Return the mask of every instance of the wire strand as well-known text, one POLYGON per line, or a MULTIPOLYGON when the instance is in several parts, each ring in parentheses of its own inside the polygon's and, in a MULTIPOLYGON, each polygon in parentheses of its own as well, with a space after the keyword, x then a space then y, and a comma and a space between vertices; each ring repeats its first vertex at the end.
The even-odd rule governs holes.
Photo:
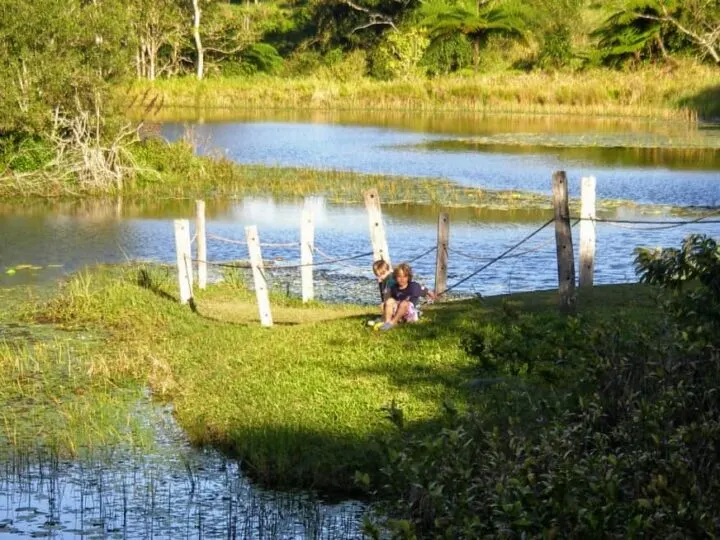
POLYGON ((555 221, 553 217, 540 227, 506 250, 499 256, 490 261, 489 262, 457 282, 440 293, 436 296, 443 296, 463 283, 467 281, 504 257, 512 251, 539 233, 549 225, 555 221))

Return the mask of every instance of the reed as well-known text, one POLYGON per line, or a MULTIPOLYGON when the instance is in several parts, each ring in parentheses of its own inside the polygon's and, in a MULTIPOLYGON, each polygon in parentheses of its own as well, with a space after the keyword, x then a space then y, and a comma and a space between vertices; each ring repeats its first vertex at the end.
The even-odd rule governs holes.
POLYGON ((680 63, 672 69, 650 66, 629 72, 598 68, 580 72, 504 72, 465 76, 451 76, 410 81, 380 81, 369 79, 358 79, 344 82, 326 78, 312 77, 292 79, 263 76, 248 78, 219 78, 199 81, 187 78, 135 83, 128 88, 117 89, 133 116, 147 117, 166 107, 242 109, 254 108, 303 109, 357 109, 509 112, 567 114, 591 116, 619 116, 648 117, 688 121, 720 115, 720 107, 717 103, 718 80, 716 68, 688 61, 680 63))

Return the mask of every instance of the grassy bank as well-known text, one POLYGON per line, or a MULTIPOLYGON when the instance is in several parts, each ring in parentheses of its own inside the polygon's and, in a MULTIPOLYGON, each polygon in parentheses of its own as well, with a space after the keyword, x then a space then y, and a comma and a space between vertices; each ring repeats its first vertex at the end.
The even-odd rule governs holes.
MULTIPOLYGON (((146 357, 139 350, 117 342, 109 342, 100 327, 87 328, 69 324, 62 327, 48 323, 42 316, 35 318, 33 304, 46 302, 53 295, 51 291, 17 287, 12 289, 0 289, 0 401, 3 405, 0 415, 0 454, 17 449, 30 450, 37 448, 51 449, 61 455, 74 455, 119 444, 140 447, 151 444, 151 432, 147 427, 147 420, 137 416, 137 403, 142 397, 148 372, 145 368, 146 357)), ((75 279, 65 291, 69 296, 77 295, 89 285, 82 279, 75 279)))
MULTIPOLYGON (((177 418, 194 443, 217 446, 241 457, 252 475, 271 485, 301 486, 344 491, 355 489, 352 478, 356 470, 374 472, 383 462, 382 441, 396 435, 389 417, 403 416, 405 425, 419 433, 431 428, 450 404, 462 410, 470 406, 479 411, 497 398, 491 390, 481 392, 472 382, 477 375, 476 361, 466 348, 464 337, 480 328, 505 324, 508 312, 546 313, 555 318, 555 294, 550 292, 438 305, 428 310, 424 323, 383 333, 372 332, 364 323, 372 312, 365 307, 315 304, 306 306, 283 296, 273 298, 275 327, 269 330, 258 327, 254 296, 232 280, 198 292, 196 313, 174 301, 175 281, 163 268, 130 269, 107 270, 74 277, 53 300, 44 303, 28 320, 104 336, 103 345, 90 356, 92 368, 69 357, 58 364, 69 373, 82 373, 86 383, 56 386, 56 394, 23 378, 20 387, 41 402, 75 397, 81 388, 104 386, 108 392, 135 387, 137 381, 146 381, 156 398, 173 401, 177 418)), ((624 316, 644 321, 653 313, 649 290, 638 286, 599 287, 581 299, 581 308, 588 320, 602 320, 624 316)), ((9 379, 2 379, 4 392, 20 377, 8 359, 9 379)), ((6 431, 13 431, 13 415, 7 412, 6 431)), ((40 373, 53 368, 42 365, 35 370, 40 373)))
POLYGON ((510 112, 646 117, 687 120, 720 116, 719 96, 720 77, 716 68, 692 63, 683 63, 672 69, 647 67, 631 72, 601 69, 575 73, 526 72, 504 72, 463 77, 450 76, 424 80, 380 81, 362 78, 345 81, 311 78, 288 79, 268 77, 208 79, 200 82, 190 78, 135 83, 129 88, 118 89, 121 99, 134 115, 144 117, 165 107, 245 109, 253 108, 420 110, 510 112))

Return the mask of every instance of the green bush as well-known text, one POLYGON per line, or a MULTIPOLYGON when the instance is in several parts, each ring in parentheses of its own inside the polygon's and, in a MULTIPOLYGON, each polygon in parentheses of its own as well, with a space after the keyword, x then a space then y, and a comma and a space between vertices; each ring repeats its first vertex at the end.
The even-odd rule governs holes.
POLYGON ((459 33, 449 38, 434 40, 427 49, 421 63, 425 68, 429 75, 435 76, 440 75, 445 75, 460 70, 472 67, 472 48, 470 43, 466 36, 459 33))
POLYGON ((720 511, 720 396, 720 333, 717 326, 720 308, 720 254, 717 244, 708 237, 690 236, 681 248, 639 253, 636 262, 642 280, 675 291, 669 303, 658 306, 666 317, 635 322, 619 317, 607 324, 537 315, 516 316, 509 311, 503 319, 489 324, 467 338, 466 349, 479 359, 481 404, 469 414, 462 415, 449 411, 442 427, 428 436, 405 434, 401 442, 387 445, 387 465, 382 469, 377 492, 388 500, 389 529, 395 537, 460 538, 635 538, 712 538, 717 534, 720 511), (536 377, 539 366, 556 375, 552 378, 536 377))
POLYGON ((557 69, 567 66, 573 58, 572 41, 572 35, 568 24, 560 24, 551 28, 545 33, 543 41, 538 57, 538 66, 544 69, 557 69))
POLYGON ((23 173, 37 171, 50 162, 55 156, 55 152, 53 146, 45 139, 39 137, 16 133, 16 134, 0 137, 0 169, 7 169, 19 173, 23 173))
POLYGON ((238 59, 227 60, 220 64, 221 74, 226 77, 239 76, 248 76, 260 73, 274 74, 280 71, 283 64, 283 60, 276 49, 271 45, 264 43, 254 43, 243 50, 238 59))

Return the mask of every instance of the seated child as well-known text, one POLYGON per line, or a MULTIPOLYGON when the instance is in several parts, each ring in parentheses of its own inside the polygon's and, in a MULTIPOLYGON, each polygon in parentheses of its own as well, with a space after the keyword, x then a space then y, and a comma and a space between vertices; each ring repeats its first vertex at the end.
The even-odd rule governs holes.
POLYGON ((402 263, 395 268, 393 273, 395 278, 396 284, 390 288, 390 296, 384 303, 384 323, 380 329, 385 331, 391 329, 400 322, 406 322, 411 323, 418 321, 418 316, 417 303, 421 297, 427 297, 431 300, 435 299, 435 294, 431 291, 412 280, 413 275, 411 267, 407 263, 402 263))
MULTIPOLYGON (((384 315, 385 307, 385 303, 390 297, 391 288, 396 285, 395 278, 387 261, 380 259, 373 262, 372 269, 378 283, 381 301, 380 305, 381 315, 384 315)), ((382 319, 369 321, 369 325, 373 326, 378 323, 383 323, 382 319)))

